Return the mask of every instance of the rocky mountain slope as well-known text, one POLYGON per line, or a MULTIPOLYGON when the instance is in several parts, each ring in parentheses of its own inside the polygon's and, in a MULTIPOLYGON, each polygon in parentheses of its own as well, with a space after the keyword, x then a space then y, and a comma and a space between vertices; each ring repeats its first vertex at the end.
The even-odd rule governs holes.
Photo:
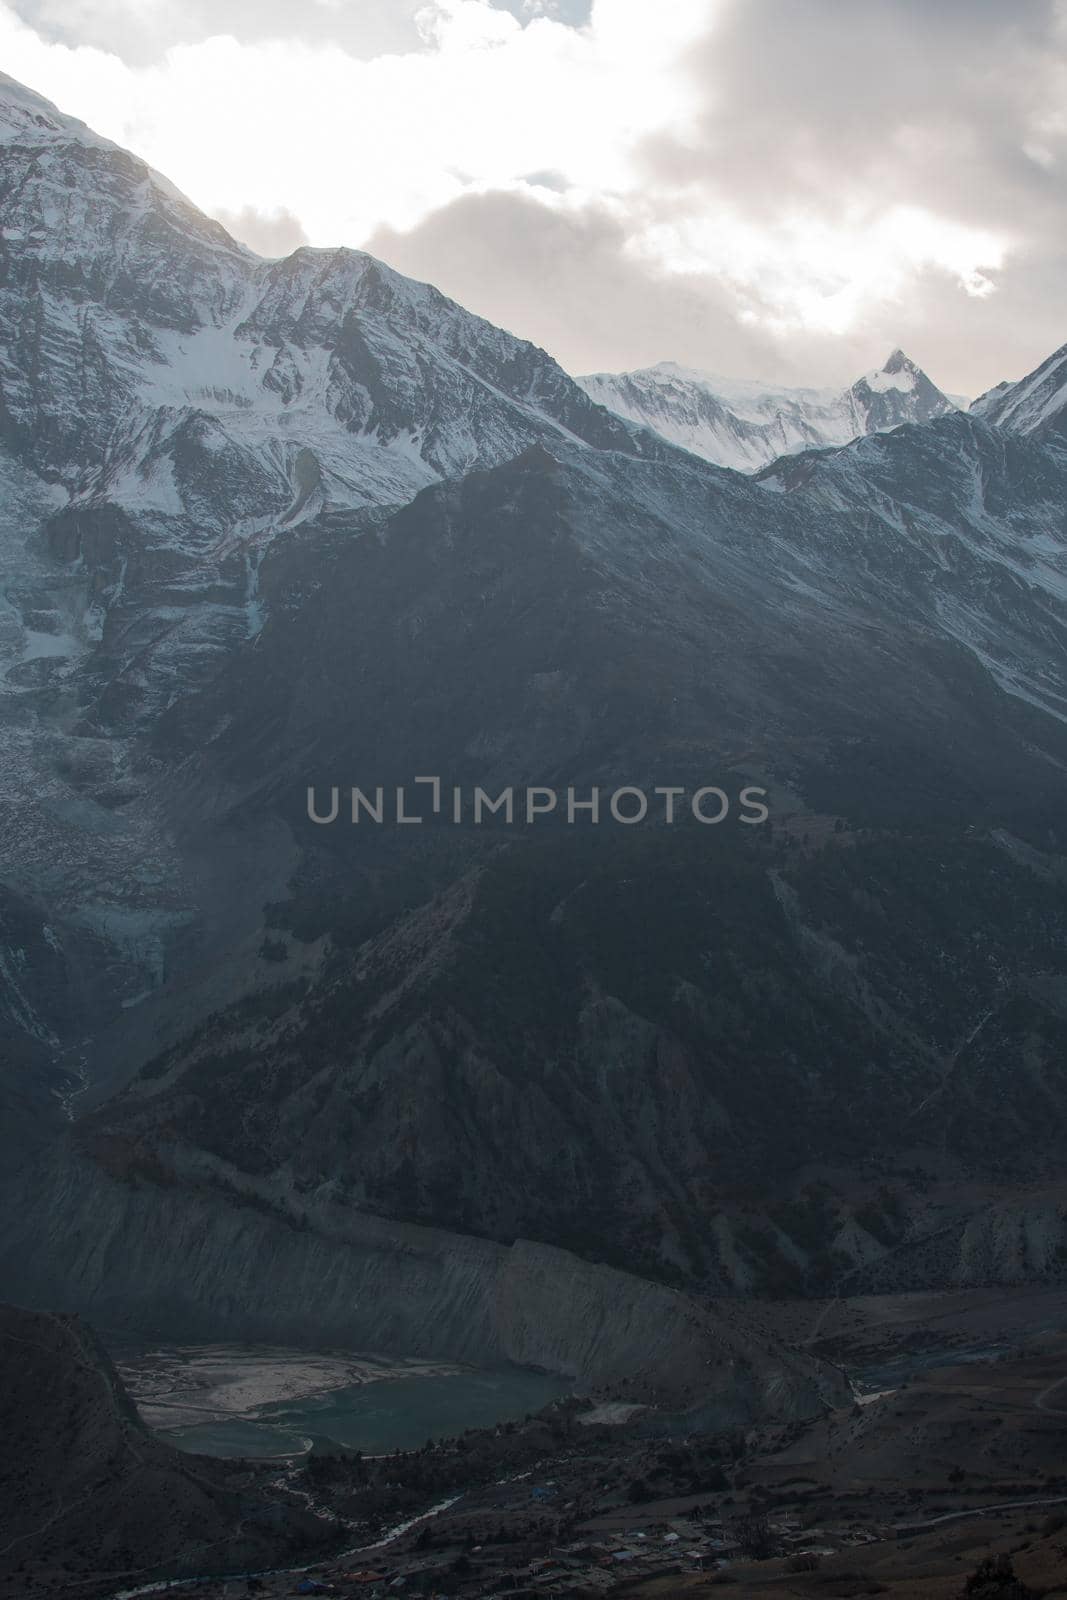
MULTIPOLYGON (((1 1094, 17 1111, 0 1178, 19 1227, 0 1249, 0 1281, 9 1297, 251 1336, 395 1340, 414 1353, 469 1350, 624 1379, 661 1325, 656 1366, 689 1373, 717 1329, 683 1292, 823 1291, 860 1268, 958 1279, 1060 1273, 1067 1258, 1056 1186, 1065 1097, 1067 661, 1067 459, 1057 437, 955 412, 899 354, 821 420, 849 441, 785 456, 749 477, 724 471, 596 403, 547 356, 358 252, 301 250, 279 263, 254 258, 139 162, 4 79, 0 184, 0 742, 6 779, 0 796, 1 1094), (429 814, 415 826, 312 822, 307 791, 393 790, 431 773, 447 786, 591 788, 722 787, 728 821, 571 826, 562 809, 536 827, 429 814), (769 822, 747 827, 737 802, 746 786, 766 791, 769 822)), ((747 464, 806 442, 809 423, 732 412, 763 433, 747 464)), ((818 1375, 788 1370, 782 1405, 816 1404, 818 1375)), ((771 1403, 760 1376, 745 1389, 753 1410, 771 1403)), ((717 1403, 725 1389, 709 1368, 702 1393, 717 1403)))
POLYGON ((794 504, 829 515, 845 514, 857 529, 881 531, 868 569, 885 562, 904 581, 912 614, 931 633, 958 642, 1009 695, 1061 721, 1067 709, 1060 692, 1067 573, 1062 509, 1064 454, 959 412, 922 428, 857 441, 845 450, 812 452, 777 462, 758 476, 762 486, 783 492, 794 504))
MULTIPOLYGON (((79 1128, 93 1150, 114 1139, 145 1153, 162 1182, 192 1148, 299 1195, 341 1195, 351 1207, 507 1240, 523 1234, 715 1288, 815 1287, 963 1214, 916 1198, 909 1171, 987 1185, 1052 1176, 1064 1099, 1062 783, 1062 604, 1044 530, 1063 464, 961 417, 795 464, 806 483, 789 490, 674 466, 533 456, 422 494, 371 537, 336 538, 327 582, 295 605, 281 582, 256 648, 161 723, 179 805, 218 807, 219 844, 263 815, 282 819, 301 850, 301 871, 263 930, 276 986, 187 1030, 79 1128), (464 787, 635 785, 766 784, 776 827, 601 829, 423 826, 415 847, 401 828, 310 823, 306 790, 353 783, 390 793, 419 770, 464 787), (909 488, 895 500, 852 457, 888 453, 909 488), (995 534, 1002 495, 1016 518, 1009 554, 995 534), (964 439, 981 455, 987 501, 978 504, 964 439), (987 1122, 990 1103, 1010 1122, 1009 1157, 987 1122), (329 945, 311 978, 300 953, 326 936, 329 945), (754 1194, 753 1169, 778 1175, 754 1194)), ((1048 1267, 1064 1241, 1054 1225, 1048 1267)))
POLYGON ((781 388, 687 369, 669 361, 629 373, 589 375, 578 380, 590 396, 615 412, 713 463, 746 471, 756 470, 780 456, 824 445, 843 444, 856 437, 889 430, 908 422, 922 423, 955 410, 955 406, 900 349, 893 351, 882 368, 866 374, 845 391, 781 388))
POLYGON ((166 179, 8 78, 0 76, 0 734, 5 780, 0 798, 0 883, 35 906, 68 973, 25 1027, 38 1085, 55 1065, 49 1089, 75 1089, 89 1017, 76 1020, 65 994, 88 971, 94 996, 119 1013, 158 986, 172 948, 210 900, 225 921, 233 904, 234 881, 247 884, 247 855, 221 883, 214 862, 207 878, 159 815, 160 763, 144 758, 136 740, 167 706, 202 682, 261 628, 260 563, 275 538, 295 543, 315 517, 404 501, 440 476, 507 459, 538 440, 583 439, 593 448, 664 454, 665 446, 597 407, 548 356, 356 251, 301 251, 277 264, 257 259, 186 201, 166 179))

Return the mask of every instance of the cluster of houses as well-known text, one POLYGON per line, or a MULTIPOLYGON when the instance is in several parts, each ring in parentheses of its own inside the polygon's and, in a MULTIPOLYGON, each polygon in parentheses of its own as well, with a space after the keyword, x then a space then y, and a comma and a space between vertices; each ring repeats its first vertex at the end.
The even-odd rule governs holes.
POLYGON ((611 1592, 625 1579, 664 1577, 684 1572, 709 1571, 726 1566, 741 1553, 736 1542, 720 1524, 701 1525, 686 1519, 671 1519, 661 1524, 588 1538, 561 1546, 549 1555, 531 1562, 523 1574, 515 1573, 521 1587, 499 1590, 501 1597, 520 1595, 594 1595, 611 1592))
POLYGON ((432 1552, 420 1557, 413 1552, 403 1563, 403 1571, 336 1573, 305 1593, 367 1596, 369 1600, 382 1600, 398 1594, 445 1600, 445 1596, 498 1597, 502 1600, 518 1600, 524 1596, 593 1596, 612 1592, 622 1581, 713 1569, 727 1565, 741 1553, 738 1544, 720 1524, 701 1525, 680 1518, 640 1529, 582 1538, 561 1545, 521 1565, 499 1560, 500 1549, 475 1547, 467 1552, 458 1572, 454 1553, 432 1552))
MULTIPOLYGON (((606 1595, 638 1581, 723 1569, 749 1554, 730 1524, 697 1514, 613 1530, 602 1530, 547 1548, 544 1554, 519 1560, 496 1542, 432 1549, 397 1552, 389 1564, 302 1575, 290 1588, 266 1590, 270 1595, 333 1596, 341 1600, 390 1600, 393 1596, 422 1600, 513 1600, 606 1595)), ((783 1517, 767 1524, 777 1552, 819 1559, 846 1547, 886 1537, 887 1530, 858 1528, 828 1530, 802 1526, 799 1520, 783 1517)))

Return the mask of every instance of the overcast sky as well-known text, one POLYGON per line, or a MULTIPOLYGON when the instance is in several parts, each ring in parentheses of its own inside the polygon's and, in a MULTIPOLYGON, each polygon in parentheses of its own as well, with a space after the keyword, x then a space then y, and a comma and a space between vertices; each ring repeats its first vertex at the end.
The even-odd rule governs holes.
POLYGON ((1067 339, 1067 0, 170 0, 0 0, 0 67, 147 159, 257 250, 278 255, 301 243, 362 246, 552 352, 573 372, 629 368, 667 359, 732 375, 818 383, 848 382, 901 344, 944 389, 969 394, 1025 372, 1067 339))

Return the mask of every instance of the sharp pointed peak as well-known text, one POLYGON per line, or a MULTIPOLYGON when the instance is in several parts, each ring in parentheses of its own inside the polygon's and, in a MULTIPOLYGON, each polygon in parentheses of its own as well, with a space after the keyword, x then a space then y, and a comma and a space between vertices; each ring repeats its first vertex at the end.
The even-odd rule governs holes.
POLYGON ((890 373, 905 371, 918 372, 922 370, 899 346, 893 349, 880 371, 890 373))
POLYGON ((852 385, 852 393, 862 393, 869 391, 881 392, 891 389, 902 391, 917 391, 939 393, 926 373, 899 347, 895 347, 883 365, 867 372, 852 385))

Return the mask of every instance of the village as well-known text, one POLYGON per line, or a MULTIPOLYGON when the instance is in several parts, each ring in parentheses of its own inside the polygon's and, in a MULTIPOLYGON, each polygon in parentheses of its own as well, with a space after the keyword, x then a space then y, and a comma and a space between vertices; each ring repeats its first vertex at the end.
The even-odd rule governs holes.
MULTIPOLYGON (((244 1593, 263 1596, 358 1596, 373 1600, 400 1593, 429 1597, 476 1596, 483 1600, 498 1596, 592 1596, 617 1593, 638 1583, 697 1574, 729 1573, 736 1563, 782 1553, 791 1571, 815 1571, 824 1556, 891 1536, 889 1528, 854 1528, 834 1532, 801 1526, 796 1518, 745 1517, 736 1527, 695 1507, 689 1515, 645 1518, 616 1528, 608 1526, 542 1547, 540 1554, 524 1559, 531 1540, 508 1537, 477 1542, 476 1525, 428 1535, 429 1524, 415 1538, 413 1548, 371 1565, 347 1567, 329 1564, 283 1581, 270 1577, 233 1580, 219 1591, 226 1599, 244 1593)), ((538 1504, 539 1492, 535 1487, 530 1496, 538 1504)))
POLYGON ((169 1585, 170 1600, 288 1600, 295 1596, 464 1597, 709 1595, 720 1586, 769 1599, 893 1593, 924 1600, 986 1593, 960 1585, 993 1561, 1005 1585, 989 1589, 990 1600, 1010 1600, 1063 1587, 1067 1565, 1067 1475, 1064 1471, 1063 1336, 1051 1334, 985 1362, 936 1367, 816 1419, 687 1436, 651 1433, 647 1415, 615 1427, 588 1420, 609 1412, 564 1398, 525 1419, 371 1462, 355 1455, 325 1454, 280 1483, 326 1518, 344 1518, 353 1538, 346 1549, 290 1570, 169 1585), (1015 1562, 1035 1588, 1011 1588, 1015 1562))

